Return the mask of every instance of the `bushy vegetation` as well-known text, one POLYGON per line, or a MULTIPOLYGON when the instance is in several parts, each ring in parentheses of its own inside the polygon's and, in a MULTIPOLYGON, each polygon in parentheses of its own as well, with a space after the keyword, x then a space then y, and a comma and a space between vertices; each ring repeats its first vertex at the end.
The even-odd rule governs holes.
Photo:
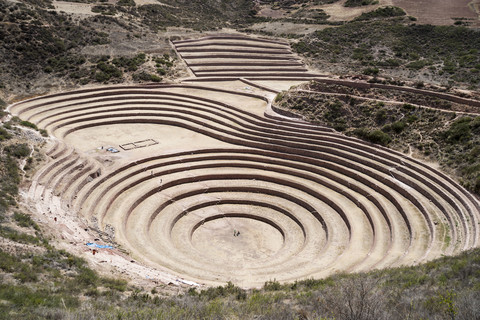
POLYGON ((151 55, 147 55, 144 53, 139 53, 133 57, 124 56, 118 57, 102 56, 90 59, 91 64, 90 68, 84 68, 71 74, 71 77, 79 80, 81 84, 86 84, 90 82, 112 83, 117 83, 122 82, 127 75, 132 74, 132 78, 136 81, 151 81, 158 82, 162 80, 159 76, 145 72, 145 64, 151 60, 155 62, 156 72, 163 76, 171 73, 173 66, 174 59, 167 54, 160 57, 151 55))
POLYGON ((6 129, 2 126, 1 128, 0 126, 0 142, 7 140, 11 138, 11 136, 6 129))
MULTIPOLYGON (((28 143, 18 139, 18 134, 19 128, 14 128, 11 123, 23 122, 14 116, 11 121, 4 123, 0 128, 0 222, 9 209, 17 205, 16 198, 18 194, 18 187, 22 178, 22 173, 19 164, 24 161, 26 164, 24 170, 28 170, 27 166, 32 164, 34 159, 29 156, 32 152, 32 147, 28 143)), ((25 219, 21 222, 22 213, 15 213, 15 220, 19 223, 23 224, 27 223, 25 219)), ((3 228, 1 232, 11 234, 10 230, 3 228)))
POLYGON ((32 219, 30 216, 24 213, 18 211, 14 213, 13 218, 15 220, 16 224, 20 226, 21 227, 28 228, 32 228, 38 231, 40 231, 40 230, 38 226, 32 219))
POLYGON ((381 145, 386 146, 392 141, 392 138, 386 133, 380 130, 373 130, 362 127, 355 130, 354 129, 354 134, 359 137, 370 142, 381 145))
POLYGON ((7 156, 15 157, 16 158, 21 159, 26 157, 30 154, 31 150, 29 146, 25 143, 20 143, 18 144, 13 144, 6 146, 3 148, 3 152, 7 154, 7 156))
POLYGON ((271 4, 273 9, 291 9, 295 8, 299 6, 314 5, 319 5, 333 3, 340 1, 338 0, 260 0, 262 1, 258 1, 262 4, 271 4))
POLYGON ((406 14, 404 10, 398 7, 391 6, 387 6, 385 7, 381 7, 373 11, 363 13, 358 17, 354 20, 358 21, 369 20, 381 18, 387 18, 394 17, 405 16, 406 14))
POLYGON ((372 5, 377 4, 380 2, 377 0, 347 0, 345 3, 345 7, 354 7, 372 5))
POLYGON ((393 74, 397 70, 410 70, 412 78, 426 74, 433 76, 440 82, 454 82, 477 86, 480 82, 480 57, 479 53, 480 43, 479 31, 463 27, 451 26, 439 26, 411 24, 410 19, 403 17, 403 10, 393 7, 386 7, 361 15, 357 20, 335 28, 330 28, 319 31, 305 37, 292 46, 297 52, 306 56, 314 63, 320 65, 329 65, 344 71, 347 64, 349 72, 359 72, 373 68, 378 68, 380 76, 393 74), (387 20, 377 18, 389 18, 387 20))
POLYGON ((447 164, 458 169, 463 183, 465 187, 474 191, 480 195, 480 116, 474 117, 464 116, 457 119, 450 124, 445 131, 441 132, 437 139, 446 146, 445 150, 441 150, 447 164))
POLYGON ((122 6, 135 6, 135 1, 133 0, 119 0, 117 3, 117 5, 122 6))
MULTIPOLYGON (((105 4, 107 5, 97 5, 92 7, 92 12, 104 14, 102 15, 115 15, 117 12, 116 8, 112 5, 111 5, 105 4)), ((124 4, 119 4, 122 5, 124 4)))
POLYGON ((444 257, 417 267, 404 267, 351 275, 341 274, 320 280, 308 279, 285 284, 272 280, 267 281, 262 289, 244 290, 232 284, 200 290, 193 288, 177 296, 164 296, 156 290, 148 292, 126 286, 124 282, 101 278, 86 268, 82 260, 66 255, 63 251, 48 252, 32 261, 1 253, 0 269, 9 274, 22 269, 36 275, 39 269, 48 274, 49 266, 55 263, 74 271, 63 282, 57 283, 55 290, 37 290, 38 284, 32 287, 33 278, 23 280, 19 274, 19 285, 4 284, 0 285, 0 297, 5 303, 0 306, 1 310, 12 319, 31 318, 49 318, 56 314, 55 318, 108 319, 227 319, 235 318, 252 319, 403 319, 475 319, 479 317, 480 290, 479 284, 480 250, 473 250, 456 257, 444 257), (78 295, 79 291, 84 293, 83 298, 78 295))
POLYGON ((15 199, 18 193, 18 185, 21 179, 18 166, 16 161, 11 155, 1 152, 0 155, 0 168, 3 170, 0 170, 0 215, 4 215, 9 207, 16 204, 16 200, 15 199))
POLYGON ((65 72, 75 70, 84 63, 85 59, 72 52, 87 45, 105 44, 109 42, 108 35, 98 32, 86 21, 82 24, 75 23, 72 18, 65 15, 60 15, 53 11, 49 11, 43 8, 41 2, 22 2, 14 3, 0 0, 0 22, 2 26, 0 30, 0 64, 5 74, 9 74, 14 77, 29 78, 37 76, 42 72, 65 72))
POLYGON ((128 71, 135 71, 142 65, 146 62, 146 55, 143 53, 139 53, 139 54, 132 58, 124 57, 114 58, 111 63, 117 67, 122 68, 128 71))
MULTIPOLYGON (((126 0, 111 4, 102 1, 78 0, 78 2, 96 3, 92 9, 97 15, 75 19, 73 16, 52 10, 53 6, 50 0, 31 0, 19 2, 0 0, 0 68, 2 75, 0 86, 21 93, 30 91, 35 86, 47 86, 42 79, 62 79, 65 85, 85 85, 92 82, 109 83, 119 83, 132 78, 134 72, 138 73, 135 79, 144 79, 144 73, 151 74, 150 81, 160 81, 162 76, 168 76, 171 66, 163 65, 155 70, 137 72, 144 61, 125 49, 102 50, 113 52, 115 56, 105 61, 95 61, 102 57, 97 56, 90 47, 98 45, 109 45, 110 49, 116 45, 111 43, 111 33, 116 37, 127 37, 133 44, 128 45, 129 48, 138 46, 134 38, 141 38, 148 33, 157 32, 171 26, 193 28, 197 30, 210 30, 225 27, 242 26, 256 20, 253 2, 249 0, 221 1, 212 0, 204 1, 165 0, 161 3, 136 6, 134 1, 126 0), (82 52, 82 48, 89 48, 87 53, 82 52)), ((0 109, 0 117, 4 113, 0 109)))
POLYGON ((0 298, 5 302, 0 307, 1 312, 11 318, 19 319, 23 317, 31 317, 40 318, 39 315, 35 315, 39 308, 51 308, 52 310, 65 308, 72 310, 81 306, 81 298, 85 296, 110 296, 111 299, 127 289, 125 281, 100 277, 86 265, 85 261, 69 254, 64 251, 53 249, 44 239, 36 245, 44 248, 44 254, 37 254, 13 255, 0 250, 0 269, 3 273, 2 277, 6 278, 10 274, 16 282, 8 281, 0 284, 0 298), (99 290, 103 290, 101 294, 99 290))
POLYGON ((141 82, 159 82, 163 79, 162 78, 154 74, 150 74, 146 72, 141 72, 133 75, 133 79, 136 81, 141 82))
MULTIPOLYGON (((0 100, 0 119, 4 117, 7 113, 4 110, 7 104, 6 103, 6 102, 1 99, 0 100)), ((2 83, 0 79, 0 88, 2 88, 2 83)))

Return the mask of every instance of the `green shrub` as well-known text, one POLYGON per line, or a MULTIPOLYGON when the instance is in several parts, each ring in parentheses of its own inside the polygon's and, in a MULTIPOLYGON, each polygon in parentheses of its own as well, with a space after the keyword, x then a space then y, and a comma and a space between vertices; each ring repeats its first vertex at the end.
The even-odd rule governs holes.
POLYGON ((117 3, 118 6, 135 6, 135 1, 133 0, 119 0, 117 3))
POLYGON ((169 68, 173 66, 173 62, 172 62, 170 57, 169 54, 166 53, 162 56, 164 57, 157 57, 153 59, 156 64, 156 68, 157 66, 158 68, 163 66, 169 68))
POLYGON ((100 71, 95 73, 95 80, 98 82, 107 82, 111 78, 107 73, 100 71))
POLYGON ((387 119, 387 111, 385 109, 381 108, 375 114, 375 118, 376 122, 380 124, 385 122, 387 119))
POLYGON ((388 132, 392 131, 392 127, 391 124, 387 124, 383 126, 381 130, 384 132, 388 132))
POLYGON ((419 118, 415 115, 411 115, 407 117, 407 122, 409 123, 413 123, 417 121, 418 119, 419 118))
POLYGON ((367 136, 367 139, 372 142, 386 146, 387 145, 392 141, 391 137, 380 130, 373 130, 375 131, 371 131, 367 136))
POLYGON ((7 208, 12 205, 16 205, 15 197, 18 193, 18 185, 20 182, 20 177, 18 165, 16 160, 9 156, 0 157, 0 165, 3 169, 0 173, 0 214, 6 212, 7 208))
POLYGON ((79 269, 79 273, 76 278, 76 283, 77 283, 82 286, 86 287, 95 286, 99 280, 97 274, 92 270, 86 267, 82 267, 80 268, 79 269))
POLYGON ((96 73, 101 75, 96 76, 96 80, 100 82, 108 81, 112 78, 118 78, 122 77, 123 74, 121 70, 115 67, 115 66, 108 63, 101 61, 96 66, 100 71, 96 73))
POLYGON ((145 53, 140 53, 135 56, 135 57, 131 58, 123 57, 115 58, 111 61, 116 67, 123 68, 129 71, 135 71, 137 70, 139 66, 143 65, 146 61, 146 57, 145 53))
POLYGON ((311 50, 309 46, 306 42, 302 41, 298 41, 298 42, 292 44, 292 48, 298 53, 302 53, 304 54, 310 52, 311 50))
POLYGON ((155 82, 159 82, 163 79, 162 78, 152 74, 150 74, 146 72, 141 72, 133 75, 133 79, 136 81, 140 81, 155 82))
POLYGON ((16 158, 24 158, 28 156, 30 154, 31 150, 29 146, 25 143, 21 143, 19 144, 14 144, 4 147, 4 152, 8 153, 7 154, 16 158))
POLYGON ((162 80, 162 78, 156 75, 151 74, 150 77, 150 81, 155 82, 161 82, 162 80))
POLYGON ((470 125, 472 132, 476 134, 480 134, 480 116, 478 116, 474 118, 473 121, 471 121, 470 125))
POLYGON ((267 291, 277 291, 282 289, 282 286, 278 281, 274 280, 270 280, 266 282, 265 282, 264 286, 264 290, 267 291))
POLYGON ((371 131, 365 128, 358 128, 353 131, 354 134, 359 137, 370 142, 381 145, 386 146, 390 143, 392 139, 389 135, 385 133, 380 130, 375 130, 371 131))
POLYGON ((281 91, 283 92, 279 92, 276 96, 274 100, 275 104, 276 103, 280 102, 283 98, 285 94, 285 92, 281 91))
POLYGON ((402 64, 400 60, 396 59, 395 59, 390 58, 382 61, 379 61, 375 64, 379 66, 390 67, 397 67, 401 65, 402 64))
POLYGON ((123 292, 126 290, 127 286, 127 281, 121 279, 107 278, 102 278, 101 280, 101 284, 107 288, 118 291, 123 292))
POLYGON ((358 17, 354 20, 358 21, 374 19, 381 18, 388 18, 392 17, 405 16, 406 12, 402 9, 398 7, 390 6, 385 6, 387 7, 382 7, 370 12, 363 13, 358 17))
POLYGON ((452 123, 449 129, 443 133, 443 136, 446 141, 450 143, 460 143, 468 141, 472 135, 470 125, 472 121, 472 117, 462 117, 452 123))
POLYGON ((34 236, 29 235, 24 233, 20 233, 8 227, 2 226, 0 226, 0 236, 11 240, 16 242, 30 244, 38 244, 40 243, 40 239, 34 236))
POLYGON ((475 193, 480 194, 480 173, 475 180, 475 182, 473 188, 474 192, 477 192, 475 193))
POLYGON ((9 254, 0 250, 0 269, 6 272, 10 273, 20 269, 23 264, 19 258, 15 256, 9 254))
POLYGON ((353 7, 364 6, 369 5, 378 4, 378 0, 347 0, 344 5, 346 7, 353 7))
MULTIPOLYGON (((209 300, 213 300, 219 297, 225 297, 230 295, 234 295, 237 300, 245 300, 246 296, 246 291, 236 286, 233 283, 229 282, 225 286, 211 287, 205 290, 203 290, 198 294, 201 298, 205 298, 209 300)), ((191 293, 194 295, 196 293, 191 293)))
POLYGON ((423 67, 433 64, 429 61, 427 60, 416 60, 418 61, 414 61, 407 64, 406 67, 410 69, 421 70, 419 69, 425 68, 423 67))
POLYGON ((19 226, 29 228, 31 227, 35 229, 35 230, 39 230, 39 228, 37 224, 33 221, 29 215, 19 212, 15 212, 13 216, 14 220, 16 221, 19 226))
POLYGON ((32 269, 29 265, 24 264, 20 269, 21 270, 15 270, 18 272, 14 273, 14 278, 18 280, 22 283, 30 282, 34 282, 38 281, 38 276, 32 269))
POLYGON ((403 110, 408 111, 413 111, 417 108, 416 107, 410 104, 403 104, 402 107, 403 110))
POLYGON ((4 129, 4 127, 0 127, 0 142, 3 141, 10 139, 12 136, 7 132, 8 131, 4 129))
POLYGON ((38 127, 34 124, 28 121, 21 121, 18 123, 22 126, 31 128, 35 130, 38 130, 38 127))
POLYGON ((375 76, 379 74, 379 69, 375 67, 369 67, 363 70, 363 74, 368 75, 370 75, 375 76))
POLYGON ((398 121, 391 124, 391 128, 394 132, 399 133, 400 133, 404 130, 406 126, 405 122, 401 121, 398 121))
POLYGON ((103 15, 115 15, 117 12, 116 8, 114 6, 108 5, 96 5, 91 8, 91 11, 95 13, 100 13, 103 15))
MULTIPOLYGON (((0 299, 3 301, 8 301, 13 309, 17 309, 16 314, 20 311, 23 315, 26 308, 37 308, 41 306, 44 307, 57 308, 65 306, 69 308, 78 307, 79 303, 78 298, 70 296, 62 296, 54 294, 47 290, 36 290, 26 286, 4 284, 0 284, 0 299)), ((29 313, 30 316, 24 318, 31 318, 32 313, 29 313)), ((16 318, 20 320, 20 317, 16 318)))

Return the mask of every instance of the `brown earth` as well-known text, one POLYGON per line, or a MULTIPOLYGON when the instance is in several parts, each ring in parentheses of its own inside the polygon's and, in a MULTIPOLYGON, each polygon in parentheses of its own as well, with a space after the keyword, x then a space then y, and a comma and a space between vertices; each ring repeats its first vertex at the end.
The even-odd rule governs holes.
POLYGON ((408 14, 417 18, 419 24, 447 25, 451 25, 455 22, 454 18, 465 18, 475 26, 480 26, 478 7, 478 0, 427 0, 393 0, 393 4, 404 9, 408 14))

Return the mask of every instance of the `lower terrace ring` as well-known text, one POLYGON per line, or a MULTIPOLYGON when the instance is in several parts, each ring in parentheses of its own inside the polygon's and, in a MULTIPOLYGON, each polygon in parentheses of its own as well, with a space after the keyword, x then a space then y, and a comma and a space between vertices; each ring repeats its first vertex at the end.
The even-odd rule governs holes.
MULTIPOLYGON (((108 234, 137 261, 179 277, 202 284, 215 285, 231 281, 243 287, 261 286, 266 280, 290 281, 314 277, 322 277, 338 272, 366 271, 371 269, 414 264, 479 246, 479 201, 445 174, 403 154, 339 134, 330 129, 277 115, 270 108, 275 95, 269 88, 286 88, 305 79, 250 79, 248 89, 243 81, 231 78, 223 80, 139 86, 113 86, 79 90, 25 100, 10 106, 11 113, 32 122, 52 134, 47 153, 51 160, 35 174, 30 192, 32 200, 49 202, 58 194, 65 209, 75 212, 92 226, 108 234), (120 148, 132 142, 155 141, 135 148, 120 148), (103 146, 112 146, 121 152, 115 153, 106 152, 103 146)), ((200 67, 203 57, 186 54, 199 66, 194 72, 202 74, 225 73, 224 68, 211 69, 200 67)), ((275 47, 278 55, 287 50, 283 44, 269 43, 263 47, 275 47)), ((192 42, 184 42, 183 49, 194 47, 192 42)))

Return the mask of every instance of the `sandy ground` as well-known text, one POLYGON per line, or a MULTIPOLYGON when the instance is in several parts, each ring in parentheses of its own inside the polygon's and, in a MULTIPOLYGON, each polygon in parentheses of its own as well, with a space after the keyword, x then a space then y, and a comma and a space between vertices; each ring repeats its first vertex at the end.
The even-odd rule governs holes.
POLYGON ((83 152, 96 159, 113 158, 122 162, 128 162, 143 158, 153 154, 167 153, 191 149, 226 146, 222 142, 212 138, 182 128, 164 125, 144 124, 125 124, 121 126, 116 125, 95 127, 87 130, 81 130, 67 136, 65 142, 70 145, 75 146, 77 150, 83 152), (151 139, 155 140, 159 144, 125 151, 121 149, 120 145, 144 140, 151 139), (112 146, 122 151, 117 154, 112 154, 105 149, 112 146))
POLYGON ((258 12, 258 16, 264 17, 275 18, 281 18, 285 16, 287 14, 285 10, 281 9, 275 10, 273 9, 269 6, 263 6, 258 12))
POLYGON ((81 17, 85 17, 94 15, 98 15, 100 13, 95 13, 91 11, 92 7, 96 5, 96 4, 83 3, 71 2, 58 1, 54 1, 52 2, 57 12, 63 12, 71 14, 75 14, 77 16, 81 17))
POLYGON ((316 7, 322 9, 330 16, 329 21, 349 21, 360 15, 365 12, 372 11, 381 6, 392 5, 392 0, 379 0, 379 4, 375 5, 364 6, 356 7, 344 7, 346 0, 342 0, 332 4, 328 4, 316 7))
POLYGON ((254 80, 254 82, 263 85, 271 87, 281 91, 290 89, 292 86, 296 86, 306 82, 309 82, 307 81, 292 81, 272 80, 268 81, 262 80, 254 80))
MULTIPOLYGON (((272 94, 250 84, 237 80, 215 81, 210 81, 209 82, 207 78, 205 81, 196 82, 192 82, 193 85, 197 83, 203 86, 213 88, 219 88, 236 92, 241 93, 245 93, 259 95, 267 98, 272 97, 272 94)), ((253 102, 253 105, 247 104, 238 105, 243 109, 247 110, 250 112, 258 115, 262 115, 264 111, 267 104, 266 102, 263 103, 258 101, 257 99, 244 98, 253 102)), ((297 82, 291 81, 285 81, 285 87, 290 87, 297 82)), ((216 98, 222 96, 216 93, 211 96, 216 98)), ((228 101, 228 94, 226 96, 224 101, 228 101)), ((253 83, 261 83, 261 81, 253 81, 253 83)), ((276 87, 272 87, 276 89, 276 87)))
POLYGON ((300 24, 288 22, 267 22, 263 23, 257 23, 250 27, 252 29, 258 31, 263 31, 279 35, 284 34, 288 34, 303 35, 311 33, 315 31, 322 30, 326 28, 333 27, 329 25, 304 24, 300 24))

